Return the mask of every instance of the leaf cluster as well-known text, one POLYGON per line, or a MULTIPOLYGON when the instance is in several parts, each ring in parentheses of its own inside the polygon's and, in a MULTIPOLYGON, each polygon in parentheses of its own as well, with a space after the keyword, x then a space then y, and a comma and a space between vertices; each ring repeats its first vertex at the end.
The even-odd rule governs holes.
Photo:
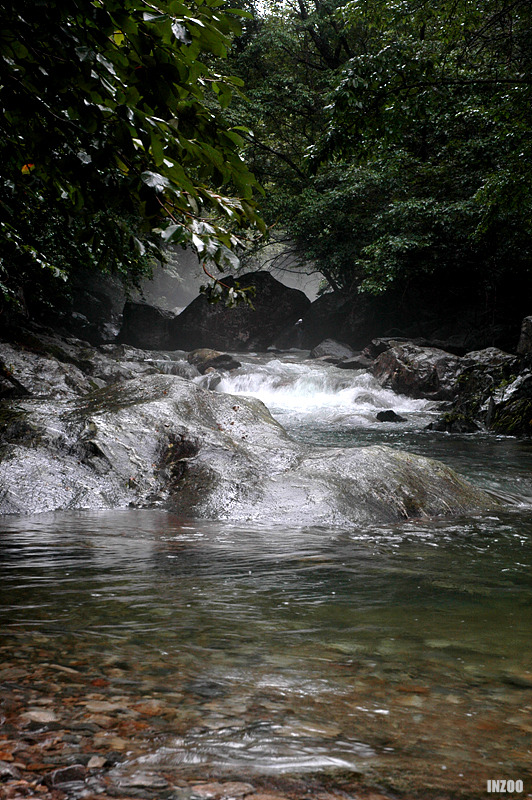
POLYGON ((213 62, 226 57, 232 41, 240 32, 240 10, 222 7, 220 0, 170 0, 65 0, 1 2, 0 59, 0 149, 3 190, 0 200, 0 230, 5 246, 3 262, 5 290, 13 293, 42 269, 64 277, 83 253, 93 265, 133 275, 146 269, 143 259, 168 241, 193 246, 201 257, 223 266, 238 244, 237 230, 262 225, 252 195, 258 186, 242 157, 243 133, 224 123, 220 114, 241 86, 241 80, 213 69, 213 62), (72 242, 72 253, 61 255, 45 244, 53 233, 56 242, 60 233, 62 249, 72 242), (33 213, 41 220, 48 213, 51 227, 45 236, 30 223, 33 213))

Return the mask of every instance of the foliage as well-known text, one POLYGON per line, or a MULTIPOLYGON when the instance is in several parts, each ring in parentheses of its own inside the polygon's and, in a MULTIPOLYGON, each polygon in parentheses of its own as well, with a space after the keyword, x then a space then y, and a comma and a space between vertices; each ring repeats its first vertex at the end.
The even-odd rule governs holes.
POLYGON ((242 83, 213 69, 213 59, 225 58, 233 38, 240 32, 239 9, 223 8, 218 0, 95 0, 9 1, 1 3, 0 58, 0 149, 3 186, 0 195, 0 225, 3 248, 0 266, 1 292, 13 295, 35 281, 44 282, 44 273, 65 278, 78 262, 120 272, 134 282, 149 269, 149 256, 158 253, 161 241, 193 246, 200 257, 214 262, 221 268, 234 261, 238 228, 261 225, 251 193, 258 186, 241 156, 242 132, 222 123, 220 115, 242 83))
POLYGON ((245 98, 237 97, 229 109, 227 119, 234 124, 248 126, 251 130, 250 136, 244 136, 246 143, 245 158, 265 190, 260 209, 271 233, 265 243, 269 251, 301 255, 304 262, 308 257, 299 246, 293 251, 294 237, 293 221, 297 226, 302 197, 310 184, 305 154, 321 134, 328 120, 323 98, 333 89, 338 70, 349 56, 353 44, 336 15, 337 2, 327 0, 297 0, 297 2, 271 3, 252 6, 253 19, 244 21, 244 31, 230 54, 231 70, 245 82, 245 98))
POLYGON ((311 155, 318 163, 357 163, 372 173, 372 181, 384 188, 381 207, 373 217, 372 230, 355 245, 353 265, 359 287, 377 291, 398 280, 403 283, 423 272, 482 286, 483 290, 493 290, 508 274, 530 280, 532 242, 530 179, 531 135, 530 120, 532 36, 530 3, 501 0, 474 0, 427 2, 350 2, 343 12, 344 19, 364 35, 365 49, 349 61, 332 96, 331 118, 326 134, 311 155))
POLYGON ((532 237, 532 134, 531 125, 532 7, 528 0, 352 0, 347 3, 305 2, 286 5, 284 18, 273 9, 266 17, 256 13, 255 27, 244 36, 245 51, 238 53, 235 70, 246 79, 248 121, 255 135, 246 154, 268 191, 263 213, 269 224, 277 223, 277 236, 294 246, 301 262, 312 262, 336 289, 381 292, 392 286, 406 287, 412 281, 434 280, 495 297, 506 280, 521 284, 524 293, 531 287, 532 237))

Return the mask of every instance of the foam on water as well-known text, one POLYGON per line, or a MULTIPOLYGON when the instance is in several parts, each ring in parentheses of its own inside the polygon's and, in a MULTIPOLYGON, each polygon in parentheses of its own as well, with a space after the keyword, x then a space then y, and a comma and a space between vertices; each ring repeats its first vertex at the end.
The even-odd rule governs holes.
POLYGON ((234 372, 226 373, 218 387, 218 391, 259 398, 284 424, 303 415, 308 419, 318 417, 330 424, 342 426, 346 424, 355 426, 381 425, 376 419, 377 412, 391 409, 401 416, 406 416, 408 422, 413 414, 417 420, 420 413, 429 413, 435 405, 425 400, 408 398, 382 387, 370 373, 364 370, 346 371, 327 364, 273 358, 263 363, 250 361, 234 372))

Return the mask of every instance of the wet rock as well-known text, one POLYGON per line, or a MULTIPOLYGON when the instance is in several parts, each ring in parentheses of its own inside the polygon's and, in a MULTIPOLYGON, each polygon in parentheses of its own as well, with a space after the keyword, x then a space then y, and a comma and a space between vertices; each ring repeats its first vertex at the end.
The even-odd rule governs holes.
POLYGON ((323 359, 335 364, 344 359, 353 357, 355 354, 352 348, 344 343, 331 339, 326 339, 316 346, 310 353, 310 358, 314 359, 319 358, 323 359))
POLYGON ((197 377, 201 374, 197 367, 183 360, 173 361, 166 360, 162 361, 152 362, 159 372, 163 374, 177 375, 191 380, 197 377))
POLYGON ((106 766, 107 762, 107 758, 103 756, 95 756, 90 757, 87 764, 87 768, 90 770, 94 770, 101 769, 106 766))
POLYGON ((241 363, 228 353, 224 353, 208 348, 200 348, 189 353, 187 359, 190 364, 196 367, 201 374, 205 374, 207 370, 212 369, 220 371, 231 371, 240 367, 241 363))
MULTIPOLYGON (((256 291, 253 301, 253 308, 243 303, 234 308, 228 308, 222 303, 210 304, 204 296, 200 295, 176 317, 170 322, 170 337, 173 347, 178 347, 188 350, 210 347, 221 350, 242 351, 258 350, 265 351, 274 341, 281 331, 297 321, 310 305, 310 301, 303 292, 287 287, 279 282, 269 272, 254 272, 239 277, 238 281, 241 287, 254 287, 256 291)), ((223 280, 229 285, 234 285, 234 279, 230 277, 223 280)))
POLYGON ((200 387, 213 391, 219 386, 223 379, 221 374, 213 370, 209 369, 203 377, 197 382, 200 387))
POLYGON ((456 381, 462 367, 462 360, 458 357, 435 348, 421 347, 407 342, 390 347, 378 356, 372 368, 373 374, 382 386, 411 397, 438 400, 452 399, 456 392, 456 381))
POLYGON ((237 781, 228 781, 224 782, 195 783, 191 785, 191 789, 195 797, 207 800, 223 800, 231 798, 237 799, 248 795, 254 792, 254 788, 251 784, 237 781))
POLYGON ((169 350, 173 349, 171 345, 170 325, 175 316, 172 312, 146 303, 127 301, 124 306, 122 325, 117 338, 118 342, 131 345, 138 348, 160 350, 169 350))
POLYGON ((44 783, 51 788, 60 786, 64 784, 81 781, 85 780, 86 770, 84 766, 80 764, 75 764, 73 765, 57 769, 45 776, 44 783))
POLYGON ((532 353, 532 316, 528 316, 523 319, 521 329, 519 341, 517 347, 517 353, 523 356, 532 353))
MULTIPOLYGON (((403 344, 413 343, 412 340, 405 337, 379 337, 374 339, 363 349, 362 353, 373 361, 380 355, 393 347, 399 346, 403 344)), ((415 344, 419 346, 419 342, 416 341, 415 344)))
POLYGON ((168 781, 163 777, 159 775, 151 773, 139 773, 122 777, 118 782, 121 787, 128 788, 141 788, 164 789, 168 788, 168 781))
POLYGON ((20 771, 13 765, 4 761, 0 761, 0 782, 5 782, 9 780, 15 780, 20 779, 21 775, 20 771))
POLYGON ((29 722, 33 722, 45 724, 57 721, 57 717, 55 713, 51 711, 43 710, 29 710, 31 711, 24 712, 21 716, 22 719, 29 722))
POLYGON ((446 410, 436 422, 431 424, 430 429, 451 432, 471 432, 483 429, 506 435, 525 436, 532 436, 532 371, 516 357, 493 348, 468 354, 465 365, 458 378, 456 385, 456 396, 450 408, 446 410))
POLYGON ((45 396, 52 398, 68 397, 88 392, 94 388, 89 379, 78 367, 70 363, 65 363, 48 353, 41 354, 27 351, 4 342, 0 344, 0 367, 6 381, 11 384, 12 392, 4 390, 4 396, 22 396, 26 395, 45 396))
POLYGON ((406 421, 406 418, 402 417, 392 410, 380 411, 382 412, 377 413, 376 418, 378 421, 385 422, 395 422, 397 423, 406 421))
POLYGON ((358 353, 351 357, 343 359, 335 365, 339 368, 349 370, 358 370, 362 369, 366 370, 370 370, 373 365, 373 360, 362 353, 358 353))
POLYGON ((421 337, 379 337, 374 339, 364 348, 363 353, 369 358, 374 359, 387 350, 393 347, 408 343, 420 347, 436 348, 457 356, 464 356, 467 352, 468 348, 462 344, 457 344, 452 340, 428 339, 421 337))
POLYGON ((506 683, 519 688, 526 689, 532 689, 532 671, 512 671, 508 670, 503 674, 503 679, 506 683))
POLYGON ((259 400, 209 392, 178 376, 154 375, 106 388, 71 401, 17 400, 17 409, 32 437, 14 426, 5 433, 0 465, 0 513, 34 513, 64 509, 84 509, 164 506, 183 514, 214 519, 267 519, 273 524, 342 524, 451 513, 492 507, 494 501, 436 462, 383 447, 337 450, 310 455, 290 438, 259 400))

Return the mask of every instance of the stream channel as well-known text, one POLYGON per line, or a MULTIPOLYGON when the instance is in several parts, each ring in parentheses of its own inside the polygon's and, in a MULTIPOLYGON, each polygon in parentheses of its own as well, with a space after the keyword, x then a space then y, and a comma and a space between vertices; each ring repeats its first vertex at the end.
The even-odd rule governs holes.
MULTIPOLYGON (((295 439, 311 447, 361 447, 377 443, 437 458, 508 501, 501 512, 461 518, 414 520, 394 525, 343 529, 276 526, 186 519, 158 510, 65 513, 1 518, 0 683, 6 703, 1 713, 0 757, 22 769, 25 747, 44 770, 80 763, 87 771, 84 779, 58 785, 56 797, 244 797, 345 798, 369 791, 393 795, 485 797, 488 779, 523 781, 521 797, 532 796, 532 442, 490 435, 449 435, 424 430, 437 411, 437 404, 401 397, 381 388, 370 375, 307 361, 296 354, 245 356, 242 368, 225 376, 217 391, 258 396, 295 439), (405 422, 378 423, 375 413, 392 408, 405 422)), ((52 788, 35 783, 28 797, 45 797, 52 788)))

